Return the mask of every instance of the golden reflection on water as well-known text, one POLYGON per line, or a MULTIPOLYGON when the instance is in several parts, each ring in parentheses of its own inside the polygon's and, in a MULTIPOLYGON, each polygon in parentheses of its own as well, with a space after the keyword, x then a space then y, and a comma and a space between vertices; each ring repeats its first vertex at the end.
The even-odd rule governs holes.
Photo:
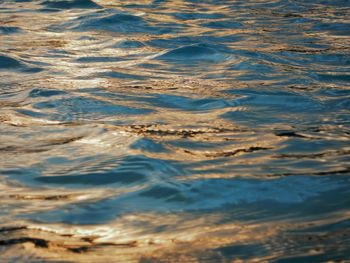
MULTIPOLYGON (((113 183, 100 186, 89 185, 85 188, 50 183, 38 185, 38 179, 50 180, 60 176, 74 177, 83 174, 101 174, 120 169, 139 170, 147 175, 146 179, 157 185, 167 184, 189 189, 189 196, 197 191, 192 184, 203 182, 203 188, 209 188, 219 180, 271 180, 307 175, 314 179, 329 174, 336 176, 348 173, 349 134, 346 124, 330 123, 348 113, 347 104, 336 113, 307 111, 312 107, 321 108, 338 93, 349 90, 348 82, 310 82, 319 73, 333 75, 346 73, 338 71, 341 58, 333 61, 322 55, 337 55, 349 52, 348 37, 331 31, 313 32, 311 23, 306 19, 314 19, 321 23, 329 23, 336 19, 340 23, 349 23, 349 16, 340 18, 337 12, 349 13, 346 9, 311 3, 311 7, 302 13, 282 13, 283 9, 263 8, 255 5, 274 1, 233 2, 228 4, 192 3, 185 1, 164 1, 159 8, 148 8, 155 1, 113 1, 101 0, 95 2, 106 8, 130 12, 130 5, 136 5, 131 14, 149 22, 148 27, 179 29, 161 34, 149 32, 116 32, 101 29, 80 31, 75 29, 81 19, 95 14, 96 10, 72 8, 55 12, 45 12, 38 1, 0 3, 4 9, 0 13, 1 26, 21 28, 21 34, 0 34, 1 53, 22 62, 23 71, 0 71, 1 96, 0 101, 0 167, 4 175, 0 179, 1 203, 0 253, 1 259, 33 262, 44 261, 102 262, 116 259, 120 262, 269 262, 287 255, 322 255, 345 248, 340 242, 348 239, 350 234, 346 228, 335 231, 308 231, 312 227, 321 227, 349 220, 346 200, 328 213, 314 216, 306 207, 298 214, 297 206, 307 205, 307 196, 315 197, 315 204, 324 203, 328 196, 317 199, 318 192, 310 186, 316 192, 308 195, 308 189, 296 193, 297 200, 289 211, 275 214, 267 211, 264 194, 255 198, 259 201, 254 207, 244 191, 237 198, 234 208, 230 208, 229 199, 215 204, 215 198, 230 198, 232 185, 214 190, 197 203, 208 201, 207 206, 186 210, 186 204, 191 208, 191 197, 177 200, 180 205, 161 200, 154 200, 154 211, 136 211, 147 200, 137 195, 153 186, 143 182, 115 187, 113 183), (174 48, 151 44, 178 38, 185 42, 200 36, 211 37, 233 51, 221 57, 218 63, 203 62, 192 66, 183 67, 157 58, 170 53, 174 48), (105 221, 85 224, 66 222, 45 222, 39 215, 59 212, 66 215, 86 205, 93 211, 110 200, 124 199, 135 197, 134 204, 117 203, 105 210, 113 215, 105 221), (213 20, 222 24, 236 17, 242 25, 211 28, 204 25, 215 15, 223 15, 213 20), (307 20, 294 27, 286 42, 283 32, 288 16, 307 20), (124 107, 132 113, 99 114, 99 105, 124 107), (47 96, 32 96, 33 89, 65 92, 47 96), (236 113, 250 113, 252 117, 242 121, 226 117, 236 113), (326 124, 318 126, 301 123, 311 116, 326 124), (286 97, 284 103, 272 101, 279 91, 289 92, 286 97), (141 43, 137 48, 116 48, 126 41, 141 43), (144 140, 162 149, 155 151, 137 143, 144 140), (130 212, 118 215, 124 204, 136 207, 130 212), (289 60, 277 60, 278 54, 290 51, 289 60), (245 124, 257 115, 262 119, 261 123, 245 124), (306 97, 311 98, 309 108, 298 101, 306 97), (237 51, 259 57, 255 62, 242 55, 237 51), (321 62, 315 65, 307 61, 317 55, 321 62), (273 112, 266 110, 266 106, 275 103, 278 107, 273 112), (25 216, 32 213, 40 214, 31 221, 25 216), (293 60, 295 54, 303 55, 302 62, 293 60), (316 40, 318 48, 303 45, 316 40), (307 75, 306 82, 297 82, 297 77, 307 75), (226 256, 226 249, 235 251, 236 256, 226 256), (300 150, 294 148, 294 140, 300 140, 300 150), (232 5, 247 7, 236 12, 232 5), (147 159, 127 161, 129 156, 147 159), (258 98, 266 91, 267 102, 258 98), (288 102, 295 100, 295 105, 290 109, 288 102), (265 72, 275 66, 279 71, 265 72), (270 123, 270 117, 282 120, 270 123), (296 83, 286 81, 294 76, 296 83)), ((265 183, 252 190, 270 192, 265 183)), ((342 183, 329 181, 331 191, 342 183)), ((288 181, 280 184, 288 195, 288 181)), ((276 210, 289 205, 276 202, 276 210)), ((306 186, 296 181, 293 186, 306 186)))
MULTIPOLYGON (((328 236, 321 234, 299 235, 298 233, 286 235, 281 234, 287 229, 296 229, 300 231, 304 228, 303 224, 278 221, 271 223, 241 223, 217 224, 221 220, 219 215, 196 218, 191 215, 184 214, 174 215, 162 215, 161 219, 159 215, 149 214, 137 214, 124 217, 115 222, 101 226, 82 226, 68 227, 64 225, 48 225, 44 226, 32 224, 29 228, 16 230, 13 238, 25 236, 34 241, 13 246, 9 249, 2 251, 3 258, 11 257, 15 251, 18 257, 24 256, 28 260, 38 260, 42 259, 76 261, 86 262, 101 261, 116 258, 124 262, 134 262, 142 259, 146 260, 173 262, 184 261, 188 262, 215 261, 224 259, 218 250, 223 247, 246 246, 250 244, 263 244, 267 250, 271 246, 275 250, 274 254, 255 256, 253 250, 248 262, 265 262, 276 259, 284 254, 283 245, 288 244, 292 247, 298 243, 307 241, 311 245, 306 254, 320 254, 329 248, 320 239, 334 239, 346 233, 334 233, 328 236), (170 229, 155 234, 151 230, 161 225, 168 226, 176 225, 180 226, 175 233, 170 229), (46 240, 48 244, 41 244, 36 240, 46 240)), ((313 226, 328 224, 332 223, 332 219, 312 223, 313 226)), ((338 219, 349 217, 348 212, 342 215, 338 215, 338 219)), ((234 257, 232 262, 236 262, 234 257)))

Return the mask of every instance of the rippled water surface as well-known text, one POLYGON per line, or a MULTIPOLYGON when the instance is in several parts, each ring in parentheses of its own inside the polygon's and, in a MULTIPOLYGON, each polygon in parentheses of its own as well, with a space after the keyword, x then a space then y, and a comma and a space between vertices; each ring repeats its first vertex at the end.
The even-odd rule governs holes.
POLYGON ((350 260, 350 2, 346 0, 323 1, 289 0, 226 1, 202 0, 140 0, 136 1, 88 0, 2 0, 0 7, 0 258, 7 262, 39 262, 43 261, 68 262, 192 262, 270 261, 275 262, 313 262, 350 260))

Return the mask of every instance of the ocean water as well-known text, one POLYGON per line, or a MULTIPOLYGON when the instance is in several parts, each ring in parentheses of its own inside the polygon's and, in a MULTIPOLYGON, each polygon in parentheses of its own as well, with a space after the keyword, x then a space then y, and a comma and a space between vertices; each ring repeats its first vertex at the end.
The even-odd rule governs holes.
POLYGON ((254 1, 226 0, 137 0, 133 1, 89 0, 1 0, 0 8, 0 262, 283 262, 301 262, 350 261, 350 2, 346 0, 258 0, 254 1))

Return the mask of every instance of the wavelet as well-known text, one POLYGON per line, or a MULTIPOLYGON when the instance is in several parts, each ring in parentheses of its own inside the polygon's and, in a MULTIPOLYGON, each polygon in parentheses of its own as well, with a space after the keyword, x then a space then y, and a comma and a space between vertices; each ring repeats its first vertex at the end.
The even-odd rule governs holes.
POLYGON ((98 30, 115 32, 126 33, 134 32, 135 33, 150 33, 155 30, 140 16, 135 15, 126 13, 114 12, 110 12, 104 14, 102 13, 97 16, 99 17, 92 17, 86 16, 79 18, 78 23, 79 21, 79 25, 72 28, 85 31, 88 30, 98 30))
POLYGON ((100 6, 93 1, 91 0, 61 0, 55 1, 50 0, 46 1, 43 1, 41 4, 47 8, 49 8, 55 10, 64 10, 80 8, 83 9, 97 9, 101 8, 100 6))
POLYGON ((223 62, 229 59, 230 56, 221 51, 214 47, 209 46, 204 44, 199 44, 197 45, 193 45, 185 46, 173 49, 157 56, 155 59, 162 60, 170 62, 179 63, 191 63, 195 62, 200 63, 198 62, 218 63, 223 62))
POLYGON ((144 114, 152 112, 152 110, 148 109, 133 108, 114 104, 112 103, 94 99, 88 99, 81 97, 70 97, 70 98, 51 100, 37 103, 33 105, 35 109, 41 110, 48 118, 53 120, 57 119, 69 121, 84 121, 85 119, 96 120, 104 117, 111 116, 119 115, 140 114, 144 114))
POLYGON ((3 35, 11 34, 20 33, 21 31, 22 30, 18 27, 10 26, 0 26, 0 34, 5 34, 3 35))
POLYGON ((17 69, 21 67, 22 65, 19 61, 15 59, 4 55, 0 55, 0 69, 4 70, 9 69, 17 69))
POLYGON ((11 72, 11 71, 27 73, 37 73, 43 70, 42 68, 29 65, 26 65, 28 64, 23 62, 19 59, 16 59, 12 57, 0 54, 0 71, 7 71, 11 72))

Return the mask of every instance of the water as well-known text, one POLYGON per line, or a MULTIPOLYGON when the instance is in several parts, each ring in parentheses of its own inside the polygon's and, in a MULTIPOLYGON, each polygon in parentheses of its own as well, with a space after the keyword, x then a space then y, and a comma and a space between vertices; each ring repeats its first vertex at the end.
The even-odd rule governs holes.
POLYGON ((325 1, 281 0, 238 1, 154 0, 131 1, 87 0, 3 0, 0 4, 0 205, 0 261, 104 262, 108 260, 124 262, 230 262, 234 260, 284 262, 317 262, 331 260, 350 260, 350 111, 350 2, 346 0, 325 1))

